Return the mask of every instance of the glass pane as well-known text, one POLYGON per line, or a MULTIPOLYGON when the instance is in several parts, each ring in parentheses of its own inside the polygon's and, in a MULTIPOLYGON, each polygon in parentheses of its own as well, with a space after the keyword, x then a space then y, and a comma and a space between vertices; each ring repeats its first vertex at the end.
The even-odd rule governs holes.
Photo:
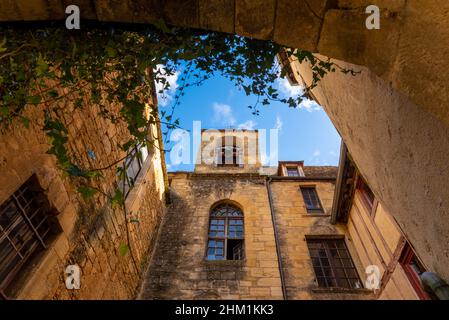
POLYGON ((146 158, 147 160, 148 154, 148 150, 147 146, 144 146, 140 148, 141 155, 142 159, 142 163, 145 162, 146 158))
POLYGON ((343 249, 343 250, 340 249, 339 251, 340 257, 345 258, 349 258, 349 255, 347 251, 343 249))
POLYGON ((319 286, 322 287, 328 287, 327 283, 325 279, 326 278, 318 277, 317 280, 319 286))
POLYGON ((328 267, 326 266, 330 266, 329 261, 328 259, 321 259, 320 258, 321 262, 322 265, 328 267))

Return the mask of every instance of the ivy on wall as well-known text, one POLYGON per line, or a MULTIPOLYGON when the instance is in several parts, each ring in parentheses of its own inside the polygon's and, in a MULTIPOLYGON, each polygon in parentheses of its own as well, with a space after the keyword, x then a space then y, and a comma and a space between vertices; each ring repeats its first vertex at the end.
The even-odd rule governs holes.
POLYGON ((257 102, 249 107, 257 115, 261 105, 268 105, 273 101, 280 101, 293 108, 300 104, 304 96, 328 73, 340 68, 341 72, 355 74, 353 70, 343 69, 329 60, 321 60, 308 51, 289 49, 285 51, 290 60, 309 61, 313 74, 313 81, 310 87, 304 88, 303 95, 281 99, 274 83, 277 78, 286 76, 287 66, 283 67, 277 63, 276 56, 283 48, 270 41, 262 41, 228 34, 180 28, 169 28, 163 22, 150 26, 123 26, 102 25, 75 31, 53 26, 29 29, 14 27, 0 27, 0 131, 10 130, 12 124, 18 121, 27 128, 31 120, 24 115, 24 107, 44 106, 45 119, 42 129, 50 139, 51 146, 47 153, 54 155, 61 170, 79 182, 78 192, 87 200, 99 192, 107 197, 114 206, 124 206, 124 196, 119 184, 110 194, 96 187, 91 181, 95 178, 101 178, 104 170, 115 168, 122 184, 127 180, 126 166, 119 166, 136 146, 155 147, 152 140, 148 138, 150 126, 158 122, 170 130, 181 125, 178 119, 173 119, 173 112, 188 87, 198 86, 218 73, 227 78, 248 95, 257 95, 257 102), (130 138, 120 146, 126 156, 103 168, 84 168, 68 155, 67 145, 69 134, 60 117, 66 110, 67 100, 79 109, 85 108, 84 98, 99 106, 100 116, 114 123, 125 122, 130 138), (169 89, 168 77, 174 75, 177 71, 181 71, 179 87, 170 111, 156 114, 156 109, 150 111, 149 117, 145 117, 145 108, 155 82, 161 83, 164 91, 169 89), (111 112, 110 105, 118 106, 119 112, 111 112))

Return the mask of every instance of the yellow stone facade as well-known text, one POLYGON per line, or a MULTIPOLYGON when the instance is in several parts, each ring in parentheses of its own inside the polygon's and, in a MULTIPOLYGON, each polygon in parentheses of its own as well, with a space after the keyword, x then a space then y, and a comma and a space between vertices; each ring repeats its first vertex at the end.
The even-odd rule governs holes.
MULTIPOLYGON (((279 163, 279 168, 263 168, 258 160, 258 166, 247 166, 241 163, 234 166, 221 166, 216 163, 200 163, 193 172, 175 172, 169 174, 170 188, 170 203, 162 225, 159 239, 139 296, 142 299, 364 299, 416 299, 417 295, 398 264, 398 251, 404 239, 390 215, 383 210, 381 204, 376 203, 376 214, 374 220, 360 219, 360 215, 367 215, 361 209, 356 191, 347 223, 334 220, 337 167, 311 167, 297 161, 279 163), (308 239, 343 239, 359 278, 359 288, 330 287, 322 287, 318 283, 307 242, 308 239), (210 260, 207 252, 211 211, 219 203, 227 203, 237 206, 244 214, 244 260, 225 259, 210 260), (322 208, 321 212, 309 212, 300 188, 311 188, 315 190, 322 208), (379 289, 365 288, 366 269, 370 265, 380 266, 379 289), (287 166, 299 169, 297 176, 286 176, 287 166), (388 271, 384 267, 388 263, 388 271)), ((207 131, 203 131, 202 147, 214 139, 221 142, 224 135, 235 135, 240 138, 246 135, 258 135, 257 131, 250 132, 215 130, 213 139, 207 131)))
MULTIPOLYGON (((0 134, 0 206, 33 175, 55 214, 55 223, 61 228, 50 238, 46 240, 46 249, 38 247, 34 255, 28 259, 9 283, 3 286, 3 274, 1 279, 0 298, 15 299, 131 299, 135 297, 148 257, 151 253, 165 208, 166 175, 163 157, 157 146, 162 146, 158 127, 154 125, 150 130, 156 147, 151 150, 137 177, 136 186, 126 198, 127 219, 120 208, 113 208, 107 198, 98 193, 88 200, 84 200, 76 191, 79 181, 65 176, 56 163, 55 157, 46 153, 51 143, 42 128, 46 106, 42 104, 27 110, 25 116, 31 119, 29 129, 16 122, 8 132, 0 134), (79 265, 81 273, 79 290, 67 290, 65 284, 67 265, 79 265), (120 247, 128 243, 127 236, 129 231, 130 252, 120 253, 120 247)), ((65 101, 63 115, 55 115, 67 127, 69 140, 67 146, 70 155, 82 168, 102 168, 124 157, 124 153, 118 146, 126 141, 129 136, 125 123, 114 124, 100 116, 98 107, 86 97, 82 108, 76 108, 70 100, 65 101), (95 159, 88 154, 88 149, 95 155, 95 159)), ((101 173, 105 176, 94 181, 97 187, 105 192, 112 192, 117 184, 116 169, 122 162, 101 173)), ((150 108, 156 108, 156 100, 149 96, 150 108)), ((118 112, 118 106, 109 105, 111 112, 118 112)), ((2 246, 7 245, 2 234, 2 246)), ((21 234, 13 232, 19 240, 21 234)))

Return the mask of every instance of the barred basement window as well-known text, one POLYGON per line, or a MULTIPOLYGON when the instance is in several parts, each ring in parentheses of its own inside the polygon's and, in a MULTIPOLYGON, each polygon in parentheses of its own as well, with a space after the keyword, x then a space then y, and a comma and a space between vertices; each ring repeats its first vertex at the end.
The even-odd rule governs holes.
POLYGON ((300 187, 306 207, 308 213, 322 213, 324 212, 320 201, 317 193, 315 187, 300 187))
POLYGON ((362 288, 361 282, 351 257, 343 239, 307 239, 307 242, 313 266, 318 284, 321 287, 362 288))
POLYGON ((33 175, 15 192, 4 202, 0 206, 0 297, 6 298, 11 288, 18 279, 21 273, 30 263, 35 254, 41 250, 46 249, 51 236, 60 231, 60 227, 54 217, 55 213, 51 207, 41 188, 38 183, 36 176, 33 175))
POLYGON ((244 230, 243 213, 235 206, 226 203, 217 206, 212 211, 210 215, 209 232, 209 236, 207 250, 207 260, 244 260, 244 247, 243 243, 244 239, 244 230))

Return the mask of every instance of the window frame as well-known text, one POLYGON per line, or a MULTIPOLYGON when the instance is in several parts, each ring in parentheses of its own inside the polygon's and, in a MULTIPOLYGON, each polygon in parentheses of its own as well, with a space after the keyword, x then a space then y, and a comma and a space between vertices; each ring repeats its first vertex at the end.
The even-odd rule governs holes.
MULTIPOLYGON (((207 232, 207 239, 205 257, 206 261, 240 261, 245 259, 245 241, 244 218, 244 214, 242 210, 237 206, 232 204, 226 203, 222 203, 213 207, 209 215, 209 220, 207 232), (219 241, 223 242, 223 252, 222 259, 209 259, 209 248, 221 248, 216 246, 212 247, 209 245, 211 241, 219 241), (227 259, 228 249, 228 244, 229 240, 233 241, 236 240, 241 242, 236 246, 241 246, 238 252, 241 259, 227 259), (229 221, 242 221, 241 225, 242 227, 242 233, 241 237, 229 237, 228 233, 230 225, 229 221), (214 216, 214 213, 224 207, 230 207, 241 213, 241 216, 214 216), (213 220, 224 221, 223 236, 211 236, 211 227, 219 224, 213 224, 213 220)), ((233 251, 233 255, 235 254, 234 247, 233 251)))
POLYGON ((50 203, 38 181, 37 176, 34 174, 29 178, 0 205, 0 218, 7 217, 3 221, 7 223, 6 227, 0 224, 0 254, 7 254, 8 259, 1 259, 0 266, 5 269, 0 271, 4 275, 0 280, 0 298, 8 299, 5 292, 18 277, 20 277, 20 272, 29 266, 33 261, 33 256, 40 251, 47 249, 54 235, 62 230, 57 220, 53 218, 57 213, 50 203), (10 211, 11 216, 7 216, 7 209, 13 210, 15 212, 10 211), (7 251, 8 245, 10 246, 10 252, 7 251), (7 265, 13 263, 13 268, 7 265), (27 249, 23 252, 22 253, 22 249, 27 249))
POLYGON ((285 168, 286 172, 286 176, 291 177, 299 177, 301 176, 299 170, 298 166, 292 165, 286 165, 285 168), (294 171, 297 173, 294 175, 290 175, 289 169, 290 170, 294 171))
POLYGON ((148 160, 150 156, 148 150, 148 146, 144 145, 139 145, 133 147, 126 158, 123 160, 123 164, 121 168, 126 170, 127 181, 123 185, 123 182, 120 178, 118 182, 118 187, 122 192, 125 200, 128 197, 131 191, 136 185, 137 180, 139 175, 142 171, 145 164, 148 160), (138 166, 137 172, 134 172, 133 178, 128 175, 128 171, 134 163, 138 166), (138 156, 138 152, 142 152, 140 151, 146 148, 146 157, 142 158, 138 156))
POLYGON ((414 259, 418 267, 424 272, 427 270, 422 263, 412 248, 410 244, 406 241, 400 257, 399 262, 403 269, 410 283, 418 296, 422 300, 430 300, 429 294, 425 291, 421 285, 420 275, 417 273, 411 265, 411 263, 414 259))
POLYGON ((375 210, 376 210, 377 200, 374 194, 369 186, 363 178, 359 177, 356 185, 356 189, 360 195, 363 204, 371 216, 374 216, 375 210), (369 194, 373 195, 372 196, 372 200, 371 198, 369 194))
POLYGON ((237 137, 235 136, 222 136, 221 139, 221 145, 217 148, 216 149, 217 154, 216 155, 216 166, 221 167, 238 167, 242 166, 241 160, 240 157, 241 149, 237 144, 237 137), (232 163, 226 163, 226 152, 230 149, 231 149, 232 155, 232 163), (232 145, 227 145, 226 142, 226 138, 228 137, 232 137, 232 145))
POLYGON ((301 185, 300 187, 300 191, 304 202, 307 213, 312 214, 325 214, 324 208, 321 202, 316 186, 312 185, 301 185), (313 190, 316 196, 317 202, 319 207, 311 208, 309 209, 307 205, 306 198, 305 199, 303 190, 308 190, 313 190))
POLYGON ((306 237, 306 241, 313 270, 318 287, 326 289, 340 288, 357 290, 358 289, 363 289, 363 284, 349 249, 343 236, 341 237, 306 237), (319 253, 317 257, 312 254, 312 250, 324 250, 326 257, 322 257, 319 253), (334 249, 329 246, 330 242, 341 243, 341 248, 336 244, 334 249), (342 269, 345 276, 342 277, 336 273, 336 269, 342 269), (318 249, 311 246, 312 243, 319 243, 322 248, 318 249), (332 256, 331 250, 337 250, 338 258, 332 256), (326 268, 330 269, 331 276, 326 276, 325 269, 326 268), (342 260, 347 260, 350 262, 350 266, 345 266, 342 260), (327 259, 328 265, 324 266, 321 260, 323 259, 327 259), (340 255, 340 251, 345 251, 347 257, 343 257, 340 255), (356 276, 347 276, 350 269, 356 276), (327 280, 331 278, 336 285, 329 285, 330 281, 327 280), (319 266, 315 266, 315 259, 319 259, 319 266), (347 285, 342 287, 341 283, 344 280, 347 285), (319 279, 319 278, 324 278, 324 286, 319 279), (335 261, 340 260, 340 265, 339 267, 335 261), (352 283, 359 283, 359 288, 355 284, 353 287, 352 283), (321 277, 317 271, 318 267, 321 274, 321 277))

